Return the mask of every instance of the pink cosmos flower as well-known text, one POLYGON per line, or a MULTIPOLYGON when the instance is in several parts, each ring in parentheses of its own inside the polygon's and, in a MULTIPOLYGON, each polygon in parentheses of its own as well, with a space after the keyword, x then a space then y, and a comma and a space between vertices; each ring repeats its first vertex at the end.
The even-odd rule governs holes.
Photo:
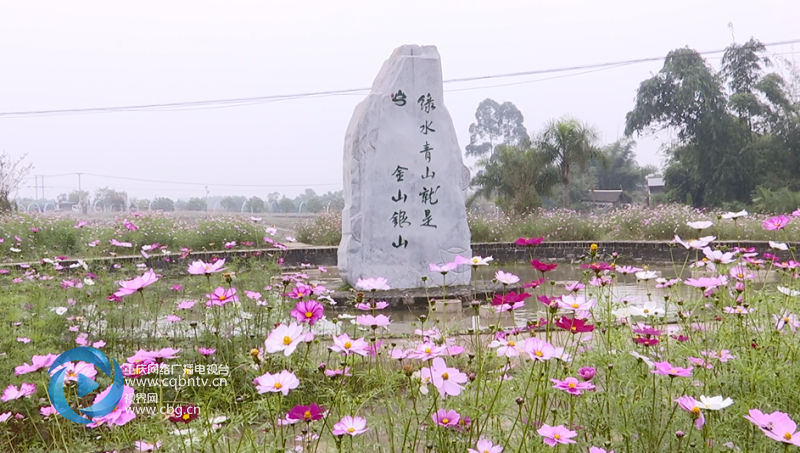
POLYGON ((682 408, 690 413, 692 417, 695 421, 695 425, 696 429, 701 430, 705 422, 704 416, 699 406, 697 401, 693 398, 689 396, 683 396, 675 400, 679 405, 682 408))
POLYGON ((232 288, 217 287, 212 293, 206 294, 206 298, 209 299, 206 303, 206 307, 217 306, 223 306, 231 302, 239 302, 239 297, 237 296, 237 292, 236 288, 232 288))
POLYGON ((581 382, 577 379, 573 377, 568 377, 562 381, 555 379, 549 379, 555 384, 553 388, 564 390, 569 393, 576 396, 581 395, 583 391, 587 391, 594 390, 595 386, 589 382, 581 382))
POLYGON ((768 219, 763 222, 763 227, 765 230, 769 230, 773 231, 777 230, 781 230, 787 226, 792 218, 782 214, 782 215, 774 217, 768 219))
POLYGON ((168 359, 173 359, 178 358, 177 353, 181 351, 181 348, 176 349, 169 347, 154 351, 139 350, 136 354, 141 356, 147 358, 151 359, 155 361, 162 361, 168 359))
POLYGON ((379 315, 375 316, 369 315, 359 315, 356 319, 356 323, 360 325, 371 327, 381 327, 388 328, 391 322, 389 317, 385 315, 379 315))
POLYGON ((40 408, 40 414, 41 414, 43 418, 48 418, 57 414, 58 414, 57 410, 51 405, 52 406, 45 406, 40 408))
POLYGON ((182 301, 178 304, 177 309, 180 309, 185 310, 190 309, 194 306, 196 302, 188 300, 183 300, 185 301, 182 301))
POLYGON ((150 443, 145 441, 134 441, 135 451, 144 452, 153 452, 161 448, 163 442, 159 441, 154 443, 150 443))
POLYGON ((573 282, 575 283, 571 283, 565 284, 565 289, 570 292, 577 292, 585 288, 585 285, 579 282, 573 282))
POLYGON ((457 268, 458 264, 454 262, 446 263, 440 266, 432 263, 429 264, 430 271, 445 274, 454 270, 457 268))
POLYGON ((334 345, 329 347, 332 351, 341 353, 345 355, 355 354, 365 356, 368 354, 368 345, 363 338, 356 339, 352 339, 345 333, 338 337, 333 336, 334 345))
POLYGON ((582 380, 589 381, 596 375, 596 368, 592 367, 583 367, 578 370, 578 373, 582 380))
POLYGON ((635 274, 637 272, 643 271, 643 269, 627 265, 625 266, 620 266, 616 268, 616 272, 617 272, 623 275, 631 274, 635 274))
POLYGON ((354 436, 362 434, 367 431, 367 423, 366 419, 360 417, 345 416, 337 423, 333 425, 332 434, 335 436, 340 436, 347 435, 354 436))
POLYGON ((299 322, 306 322, 310 325, 314 325, 317 321, 323 317, 324 308, 323 305, 313 300, 309 300, 307 301, 299 301, 293 310, 291 310, 290 315, 295 318, 299 322))
POLYGON ((78 229, 79 229, 89 224, 88 223, 88 222, 80 220, 72 227, 78 229))
POLYGON ((146 287, 160 280, 151 268, 150 270, 141 276, 128 281, 119 281, 120 289, 113 294, 118 297, 124 297, 133 294, 138 291, 142 291, 146 287))
POLYGON ((556 348, 545 341, 534 337, 526 339, 523 345, 523 351, 527 353, 533 361, 546 361, 556 356, 556 348))
POLYGON ((377 278, 358 279, 356 286, 359 289, 366 291, 376 291, 380 290, 382 291, 391 289, 387 282, 386 278, 379 277, 377 278))
POLYGON ((750 417, 745 416, 745 418, 759 426, 763 433, 772 439, 784 443, 800 446, 800 433, 797 432, 797 424, 785 413, 777 411, 770 414, 764 414, 757 410, 750 410, 750 417))
POLYGON ((84 362, 69 362, 53 369, 50 375, 52 376, 60 369, 66 368, 64 375, 64 381, 65 385, 70 382, 77 382, 79 374, 83 375, 88 378, 94 380, 96 376, 97 372, 94 365, 84 362))
POLYGON ((431 368, 424 367, 420 371, 420 375, 424 378, 429 378, 434 385, 438 390, 443 399, 448 395, 453 396, 459 395, 464 387, 459 384, 465 384, 468 380, 468 376, 464 373, 455 368, 447 367, 445 361, 438 357, 433 359, 431 368))
POLYGON ((432 415, 432 420, 438 425, 444 427, 457 427, 460 419, 460 415, 454 410, 450 410, 448 411, 442 408, 432 415))
POLYGON ((216 349, 210 348, 206 348, 200 347, 202 348, 198 348, 198 352, 202 355, 206 356, 210 356, 214 354, 216 351, 216 349))
POLYGON ((294 323, 288 326, 281 323, 275 330, 273 330, 265 341, 265 350, 268 354, 282 351, 286 357, 291 355, 304 338, 302 326, 294 323))
POLYGON ((564 444, 577 443, 571 438, 577 436, 577 432, 568 429, 562 425, 556 426, 551 426, 547 424, 543 424, 537 431, 537 433, 544 437, 544 443, 552 447, 558 444, 564 444))
POLYGON ((495 274, 495 279, 499 282, 505 285, 511 285, 519 282, 520 278, 514 274, 505 272, 499 269, 495 274))
POLYGON ((651 371, 652 373, 671 376, 672 377, 691 377, 692 373, 693 367, 684 368, 678 367, 672 365, 668 362, 655 362, 655 369, 651 371))
POLYGON ((377 310, 381 310, 386 308, 390 305, 385 301, 379 301, 374 303, 374 307, 371 303, 360 303, 356 305, 356 309, 364 311, 377 310))
POLYGON ((438 346, 428 342, 426 342, 419 345, 413 350, 408 352, 408 358, 417 359, 427 361, 446 354, 447 352, 447 348, 438 346))
POLYGON ((724 275, 720 277, 702 277, 698 279, 690 278, 686 279, 684 283, 689 286, 697 287, 704 290, 711 289, 715 288, 719 286, 723 286, 727 284, 727 279, 724 275))
POLYGON ((112 239, 108 242, 112 245, 120 247, 124 247, 129 248, 133 246, 132 243, 128 242, 121 242, 116 239, 112 239))
POLYGON ((740 305, 735 306, 737 307, 732 307, 728 306, 724 307, 723 311, 728 314, 731 314, 744 315, 752 313, 755 309, 756 308, 753 308, 749 309, 740 305))
MULTIPOLYGON (((113 411, 107 415, 93 418, 91 423, 86 426, 92 428, 104 425, 115 426, 122 426, 134 419, 136 415, 130 408, 131 403, 134 399, 134 389, 126 385, 123 390, 123 396, 119 403, 113 411)), ((96 404, 102 400, 108 394, 112 387, 110 386, 98 395, 92 404, 96 404)))
POLYGON ((288 296, 293 299, 301 299, 308 296, 312 295, 312 289, 310 286, 303 283, 297 283, 296 287, 293 287, 288 296))
POLYGON ((514 357, 519 356, 520 351, 520 347, 512 340, 507 340, 504 338, 498 338, 488 344, 488 348, 497 348, 497 353, 498 357, 514 357))
POLYGON ((194 275, 210 275, 214 273, 220 272, 224 270, 225 259, 220 259, 213 263, 206 263, 201 260, 194 261, 189 265, 187 270, 189 274, 194 275))
POLYGON ((300 382, 294 373, 284 370, 279 373, 272 374, 267 373, 254 379, 253 383, 255 384, 259 394, 270 392, 280 392, 286 397, 290 391, 297 388, 300 382))
POLYGON ((177 322, 182 320, 183 319, 173 314, 166 316, 166 320, 169 322, 177 322))
POLYGON ((9 385, 4 391, 2 397, 0 397, 0 401, 5 402, 22 398, 32 395, 36 393, 36 385, 28 383, 22 383, 19 388, 13 385, 9 385))
POLYGON ((482 438, 476 442, 476 449, 468 448, 468 453, 501 453, 503 450, 505 448, 499 445, 495 445, 490 441, 484 438, 482 438))
POLYGON ((596 300, 592 299, 586 300, 585 297, 578 295, 564 295, 557 302, 559 307, 575 311, 578 310, 589 310, 595 306, 596 300))
POLYGON ((33 372, 40 370, 40 369, 49 368, 58 356, 57 354, 47 354, 49 355, 42 356, 34 355, 31 360, 32 364, 29 366, 26 362, 22 366, 15 367, 15 374, 17 376, 33 372))

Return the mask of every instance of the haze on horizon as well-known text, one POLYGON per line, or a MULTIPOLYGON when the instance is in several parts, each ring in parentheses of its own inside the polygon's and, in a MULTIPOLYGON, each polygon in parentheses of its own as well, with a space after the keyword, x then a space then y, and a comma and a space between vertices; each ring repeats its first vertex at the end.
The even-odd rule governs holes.
MULTIPOLYGON (((444 79, 568 67, 666 55, 671 50, 686 46, 701 51, 718 50, 753 37, 765 43, 799 39, 800 2, 790 0, 730 1, 615 2, 613 7, 587 0, 540 3, 521 0, 473 1, 326 1, 268 2, 246 1, 211 2, 147 0, 127 3, 76 0, 68 2, 5 2, 0 5, 0 112, 110 107, 304 93, 368 87, 391 52, 401 44, 434 44, 442 56, 444 79)), ((211 195, 265 195, 277 191, 292 197, 310 187, 320 194, 342 188, 342 153, 344 134, 355 106, 365 95, 353 93, 220 108, 0 118, 0 150, 15 156, 26 154, 35 168, 22 196, 34 196, 33 175, 57 175, 82 172, 82 188, 90 191, 107 186, 141 198, 164 196, 175 198, 204 197, 207 184, 211 195), (166 184, 93 176, 88 174, 193 183, 197 185, 166 184), (265 187, 227 187, 223 184, 259 185, 265 187)), ((444 101, 454 120, 462 151, 469 142, 468 129, 479 103, 486 98, 512 102, 523 112, 528 132, 537 132, 547 120, 569 114, 598 127, 603 145, 620 138, 639 83, 661 69, 661 60, 594 71, 576 71, 446 84, 444 101)), ((671 137, 661 134, 636 139, 639 164, 661 165, 660 145, 671 137)), ((45 193, 48 198, 77 189, 77 176, 45 177, 45 193)), ((770 53, 797 60, 796 46, 770 46, 770 53)), ((720 53, 706 57, 709 64, 718 69, 720 53)))

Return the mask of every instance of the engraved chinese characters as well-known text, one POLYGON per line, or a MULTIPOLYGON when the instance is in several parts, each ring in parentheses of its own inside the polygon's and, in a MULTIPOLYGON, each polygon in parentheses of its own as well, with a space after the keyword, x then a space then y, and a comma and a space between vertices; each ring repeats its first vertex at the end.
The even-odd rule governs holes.
MULTIPOLYGON (((339 274, 352 286, 359 278, 386 277, 393 288, 422 287, 422 277, 428 277, 427 286, 441 284, 441 274, 430 272, 429 263, 451 262, 457 254, 471 256, 465 206, 465 193, 470 173, 463 164, 451 117, 443 102, 441 67, 438 51, 432 46, 402 46, 384 64, 373 85, 370 95, 356 107, 346 134, 344 152, 344 179, 345 205, 342 222, 342 241, 339 248, 339 274)), ((469 272, 453 272, 447 279, 448 284, 469 284, 469 272)))

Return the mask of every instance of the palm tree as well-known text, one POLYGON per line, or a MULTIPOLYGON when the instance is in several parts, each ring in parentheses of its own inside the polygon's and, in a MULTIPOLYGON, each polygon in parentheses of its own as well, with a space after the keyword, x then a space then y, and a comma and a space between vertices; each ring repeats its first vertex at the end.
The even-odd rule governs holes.
POLYGON ((599 134, 595 128, 570 117, 562 117, 562 118, 548 122, 538 140, 537 144, 549 161, 554 163, 558 168, 563 189, 563 204, 565 208, 569 208, 569 190, 570 176, 573 169, 578 168, 581 173, 585 173, 589 163, 593 159, 601 159, 601 152, 596 146, 599 134))
POLYGON ((535 148, 498 145, 491 157, 483 159, 478 163, 483 167, 472 180, 472 185, 479 188, 470 198, 469 204, 477 198, 482 196, 488 198, 496 197, 497 204, 504 210, 521 214, 532 208, 541 206, 541 195, 549 195, 553 187, 559 182, 559 170, 551 164, 548 156, 535 148))

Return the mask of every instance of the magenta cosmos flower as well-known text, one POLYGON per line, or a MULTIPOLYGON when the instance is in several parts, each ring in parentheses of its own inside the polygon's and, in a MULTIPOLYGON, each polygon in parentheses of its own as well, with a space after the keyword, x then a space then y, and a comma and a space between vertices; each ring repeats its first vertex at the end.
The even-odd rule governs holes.
POLYGON ((211 293, 206 295, 207 299, 210 299, 206 303, 207 308, 215 305, 218 306, 223 306, 231 302, 238 302, 239 300, 236 288, 230 288, 226 289, 223 287, 218 287, 211 293))
POLYGON ((562 381, 555 379, 549 379, 555 384, 553 388, 564 390, 569 393, 576 396, 581 395, 583 391, 587 391, 594 390, 595 386, 589 382, 581 382, 577 379, 573 377, 568 377, 562 381))
POLYGON ((460 415, 454 410, 439 409, 436 413, 432 414, 432 418, 435 423, 440 426, 447 427, 457 427, 460 419, 460 415))
POLYGON ((692 373, 693 367, 684 368, 678 367, 672 365, 668 362, 655 362, 655 369, 651 371, 652 373, 671 376, 672 377, 691 377, 692 373))
POLYGON ((58 356, 59 355, 53 354, 49 354, 44 356, 40 356, 34 355, 31 360, 32 364, 23 363, 23 365, 15 367, 15 373, 17 376, 37 371, 44 368, 49 368, 53 363, 58 356))
POLYGON ((129 281, 120 281, 119 283, 120 289, 113 294, 118 297, 122 297, 133 294, 138 291, 142 291, 143 289, 159 280, 159 279, 151 268, 149 271, 144 274, 129 281))
POLYGON ((503 450, 505 448, 499 445, 495 445, 490 441, 482 437, 476 444, 476 449, 468 448, 468 453, 501 453, 503 450))
POLYGON ((299 420, 309 422, 319 420, 323 418, 324 408, 314 403, 308 406, 297 405, 288 412, 287 418, 291 420, 299 420))
POLYGON ((522 246, 531 246, 540 244, 544 241, 544 237, 533 238, 526 238, 520 237, 515 241, 515 245, 522 246))
POLYGON ((705 422, 704 416, 697 402, 693 397, 687 396, 683 396, 674 401, 679 404, 679 406, 690 413, 692 417, 695 421, 695 425, 696 429, 701 430, 705 422))
POLYGON ((577 443, 571 438, 577 436, 577 432, 569 430, 562 425, 556 426, 552 426, 544 424, 537 431, 544 439, 544 443, 550 446, 555 446, 560 443, 564 444, 577 443))
POLYGON ((210 348, 206 348, 200 347, 202 348, 198 348, 198 352, 202 355, 206 356, 210 356, 214 354, 216 351, 216 349, 210 348))
POLYGON ((444 359, 438 357, 433 359, 431 368, 425 367, 420 370, 421 377, 430 379, 439 392, 443 399, 448 395, 455 396, 459 395, 464 387, 460 384, 465 384, 468 380, 468 376, 464 373, 455 368, 447 367, 444 359))
POLYGON ((253 383, 255 384, 259 394, 270 392, 280 392, 286 397, 290 391, 297 388, 300 382, 294 373, 284 370, 279 373, 273 374, 267 373, 254 379, 253 383))
POLYGON ((333 425, 332 434, 336 436, 340 436, 347 435, 354 436, 362 434, 367 431, 367 423, 366 419, 359 417, 345 416, 337 423, 333 425))
POLYGON ((777 230, 781 230, 787 226, 792 218, 785 215, 781 215, 765 220, 763 223, 763 228, 766 230, 770 230, 774 231, 777 230))
POLYGON ((592 332, 594 329, 594 325, 588 325, 585 320, 581 319, 569 318, 563 315, 560 320, 556 322, 556 326, 563 329, 568 331, 573 334, 578 333, 592 332))
POLYGON ((310 325, 314 325, 317 321, 323 317, 324 308, 323 305, 313 300, 303 301, 298 302, 293 310, 291 310, 290 315, 295 318, 299 322, 306 322, 310 325))
POLYGON ((223 267, 225 263, 225 259, 220 259, 213 263, 206 263, 201 260, 194 261, 189 265, 187 270, 189 274, 196 275, 208 275, 219 272, 225 269, 223 267))

